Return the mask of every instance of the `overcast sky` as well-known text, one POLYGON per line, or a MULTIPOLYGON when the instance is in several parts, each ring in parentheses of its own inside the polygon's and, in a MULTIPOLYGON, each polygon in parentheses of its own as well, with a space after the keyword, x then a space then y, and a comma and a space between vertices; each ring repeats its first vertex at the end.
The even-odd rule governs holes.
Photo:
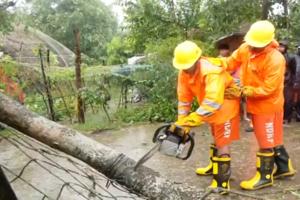
POLYGON ((109 6, 112 6, 112 9, 114 13, 117 18, 119 23, 121 23, 124 19, 124 14, 121 7, 119 6, 115 3, 117 1, 115 0, 102 0, 102 2, 109 6))
MULTIPOLYGON (((124 12, 123 14, 122 8, 115 3, 117 1, 115 0, 101 0, 102 2, 108 6, 111 6, 112 8, 112 10, 115 16, 117 17, 119 24, 123 21, 124 17, 124 12)), ((25 3, 25 0, 18 0, 17 3, 17 7, 24 7, 25 3)))

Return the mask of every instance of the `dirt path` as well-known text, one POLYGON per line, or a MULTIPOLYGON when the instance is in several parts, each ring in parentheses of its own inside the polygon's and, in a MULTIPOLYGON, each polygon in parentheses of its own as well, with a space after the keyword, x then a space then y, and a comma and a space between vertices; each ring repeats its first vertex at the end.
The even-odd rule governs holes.
MULTIPOLYGON (((296 199, 300 199, 300 190, 291 192, 279 192, 285 189, 297 187, 300 189, 300 174, 298 173, 295 177, 285 180, 276 180, 273 187, 252 192, 245 192, 240 189, 239 184, 242 180, 250 178, 255 173, 255 154, 258 148, 254 134, 252 133, 241 132, 241 139, 232 145, 232 172, 231 189, 267 199, 286 199, 291 200, 296 199)), ((210 184, 211 178, 197 176, 193 171, 200 166, 205 166, 208 162, 208 145, 212 142, 208 127, 205 126, 195 129, 196 135, 196 145, 193 155, 187 161, 183 161, 173 158, 157 154, 145 164, 153 169, 158 171, 163 175, 179 184, 184 182, 197 187, 206 187, 210 184)), ((137 160, 152 147, 151 139, 154 131, 160 124, 154 125, 142 125, 126 128, 112 132, 103 132, 90 136, 98 141, 107 145, 119 151, 123 152, 130 157, 137 160)), ((295 168, 300 170, 300 123, 294 123, 285 128, 285 145, 292 159, 295 168)), ((216 199, 252 199, 236 195, 231 194, 225 198, 220 196, 216 199)))

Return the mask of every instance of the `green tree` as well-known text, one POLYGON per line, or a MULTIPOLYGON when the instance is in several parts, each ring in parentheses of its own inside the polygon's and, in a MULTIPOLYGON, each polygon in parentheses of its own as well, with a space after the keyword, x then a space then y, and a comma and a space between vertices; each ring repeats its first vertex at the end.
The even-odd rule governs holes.
POLYGON ((297 3, 292 4, 290 7, 290 12, 291 10, 289 17, 289 25, 288 27, 290 31, 288 31, 288 37, 292 37, 295 39, 293 40, 298 40, 297 42, 300 42, 300 36, 299 38, 300 28, 299 20, 300 18, 300 3, 298 0, 297 3))
POLYGON ((181 36, 187 38, 191 38, 196 34, 189 34, 198 31, 198 22, 202 0, 188 0, 177 3, 175 1, 167 0, 128 0, 123 2, 123 6, 126 14, 126 19, 125 28, 128 32, 128 37, 133 47, 135 52, 143 53, 148 43, 157 42, 157 40, 166 39, 170 37, 176 37, 181 36))
POLYGON ((215 40, 219 37, 233 32, 237 32, 241 26, 250 24, 256 20, 260 19, 262 10, 262 5, 260 0, 253 1, 243 0, 238 1, 234 0, 212 0, 207 2, 203 7, 203 11, 199 20, 199 25, 201 30, 205 33, 201 39, 205 41, 209 41, 211 42, 215 40))
POLYGON ((117 24, 116 20, 110 8, 105 5, 99 0, 51 0, 53 1, 45 0, 27 0, 32 4, 31 13, 31 25, 43 31, 64 44, 71 49, 74 50, 73 30, 79 29, 81 33, 81 45, 82 53, 99 60, 105 58, 107 44, 112 38, 116 30, 117 24))
MULTIPOLYGON (((128 37, 132 43, 135 52, 142 53, 146 48, 147 44, 152 43, 172 37, 181 37, 182 39, 199 40, 211 43, 213 46, 213 42, 219 37, 232 32, 238 31, 241 25, 249 24, 261 18, 262 13, 263 1, 261 0, 252 1, 244 0, 237 1, 233 0, 161 0, 124 0, 122 5, 123 5, 126 15, 126 25, 125 27, 128 32, 128 37)), ((275 4, 271 1, 271 5, 275 4)))
POLYGON ((115 36, 107 46, 107 63, 108 65, 121 64, 126 63, 128 57, 132 56, 132 50, 129 43, 128 39, 120 36, 115 36))
POLYGON ((14 15, 10 12, 9 13, 8 9, 14 7, 17 1, 7 0, 2 0, 0 3, 0 33, 4 33, 4 34, 12 30, 12 23, 14 19, 14 15))

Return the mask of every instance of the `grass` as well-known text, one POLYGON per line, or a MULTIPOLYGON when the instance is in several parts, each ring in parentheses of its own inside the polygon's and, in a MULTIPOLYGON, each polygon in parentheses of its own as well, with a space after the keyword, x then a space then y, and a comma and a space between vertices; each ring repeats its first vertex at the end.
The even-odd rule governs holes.
MULTIPOLYGON (((74 80, 75 76, 75 68, 73 67, 64 68, 60 67, 55 67, 51 66, 46 72, 50 77, 54 77, 57 79, 66 80, 64 79, 69 78, 70 80, 74 80)), ((94 66, 88 67, 86 66, 81 68, 82 70, 82 77, 86 78, 93 77, 99 75, 106 74, 111 72, 111 66, 94 66)))
POLYGON ((115 115, 118 109, 117 107, 118 105, 119 98, 120 92, 120 88, 116 87, 111 87, 110 90, 111 95, 112 99, 109 101, 109 105, 108 109, 109 115, 112 120, 111 122, 107 117, 105 113, 102 109, 100 109, 94 113, 90 112, 86 112, 85 117, 86 117, 85 121, 87 121, 83 124, 76 123, 74 124, 66 124, 69 126, 75 129, 80 131, 89 133, 92 132, 99 130, 112 129, 116 129, 120 128, 123 124, 115 115))
POLYGON ((146 105, 129 105, 127 109, 123 108, 119 109, 115 108, 113 108, 113 114, 110 113, 110 118, 113 120, 111 121, 110 122, 104 112, 100 110, 100 111, 94 114, 89 112, 90 113, 86 113, 86 119, 84 124, 75 123, 73 124, 68 123, 70 122, 65 122, 64 124, 81 132, 90 133, 91 133, 103 130, 108 130, 119 129, 127 126, 144 124, 148 124, 149 120, 144 119, 145 115, 145 114, 141 108, 141 106, 148 106, 146 105))
MULTIPOLYGON (((116 130, 133 124, 133 122, 131 123, 126 123, 121 121, 121 119, 113 118, 112 122, 111 120, 110 122, 104 115, 104 113, 95 113, 97 114, 92 114, 86 115, 86 122, 83 124, 76 123, 72 124, 68 123, 64 124, 72 128, 81 132, 88 133, 92 133, 104 130, 116 130)), ((139 124, 135 122, 134 122, 134 124, 139 124)))
POLYGON ((88 133, 93 132, 99 130, 111 129, 115 129, 120 128, 120 124, 122 123, 116 121, 112 121, 112 122, 108 120, 104 112, 99 112, 95 114, 87 114, 86 117, 85 121, 87 121, 83 124, 76 123, 74 124, 66 124, 69 126, 79 131, 88 133))

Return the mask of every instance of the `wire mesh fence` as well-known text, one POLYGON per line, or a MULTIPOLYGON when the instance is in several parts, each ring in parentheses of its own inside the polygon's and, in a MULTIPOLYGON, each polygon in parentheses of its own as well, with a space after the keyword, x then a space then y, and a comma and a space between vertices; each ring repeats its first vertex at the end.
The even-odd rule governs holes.
POLYGON ((7 52, 18 61, 22 63, 33 64, 39 63, 39 57, 34 54, 35 50, 42 47, 47 48, 53 52, 52 58, 54 56, 57 63, 61 66, 72 66, 74 63, 74 53, 69 49, 60 43, 49 36, 37 30, 20 25, 16 27, 15 26, 15 30, 9 34, 3 37, 2 41, 5 53, 7 52))
POLYGON ((5 131, 0 132, 0 165, 7 177, 18 199, 31 200, 47 199, 56 200, 70 199, 74 200, 89 199, 118 199, 129 199, 136 200, 145 198, 131 192, 127 189, 97 171, 86 164, 76 159, 37 141, 15 130, 2 124, 6 127, 5 131))

